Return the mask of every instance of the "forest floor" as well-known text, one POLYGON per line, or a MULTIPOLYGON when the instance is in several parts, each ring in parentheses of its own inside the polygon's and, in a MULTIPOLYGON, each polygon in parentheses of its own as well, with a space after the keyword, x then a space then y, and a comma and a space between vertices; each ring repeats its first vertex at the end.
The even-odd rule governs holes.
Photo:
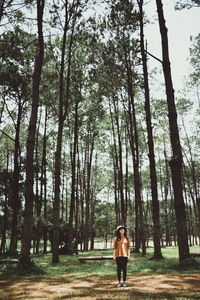
MULTIPOLYGON (((116 265, 113 260, 97 261, 89 261, 83 264, 79 262, 78 258, 97 255, 112 255, 112 250, 91 251, 88 253, 80 253, 77 257, 76 255, 70 256, 64 255, 60 256, 60 263, 52 265, 51 260, 51 254, 32 255, 33 260, 38 268, 35 273, 20 273, 16 265, 0 265, 0 299, 3 300, 47 300, 68 299, 79 300, 77 299, 89 300, 94 299, 98 300, 105 299, 119 299, 123 300, 130 299, 136 300, 167 299, 181 300, 188 299, 196 299, 200 300, 200 257, 195 265, 180 265, 178 259, 178 251, 177 247, 168 247, 162 250, 165 259, 159 261, 151 260, 153 249, 147 249, 147 254, 145 257, 140 254, 131 254, 131 260, 128 264, 128 273, 127 279, 128 287, 124 288, 117 288, 116 265)), ((191 247, 191 252, 196 252, 200 253, 200 247, 191 247)))
POLYGON ((128 276, 128 287, 124 288, 116 288, 116 278, 110 277, 102 278, 94 277, 78 279, 71 279, 63 277, 59 278, 29 279, 3 280, 0 284, 0 288, 2 291, 0 295, 0 299, 26 300, 39 299, 46 299, 50 300, 59 299, 83 299, 87 300, 96 299, 167 299, 200 299, 200 274, 178 274, 174 275, 160 275, 138 276, 128 276))

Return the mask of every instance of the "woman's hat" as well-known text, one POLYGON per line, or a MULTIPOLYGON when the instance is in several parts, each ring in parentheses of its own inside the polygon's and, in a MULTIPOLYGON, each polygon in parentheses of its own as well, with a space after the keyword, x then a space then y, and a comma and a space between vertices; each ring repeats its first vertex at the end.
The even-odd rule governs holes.
POLYGON ((117 231, 121 229, 126 229, 125 226, 119 225, 116 229, 117 231))

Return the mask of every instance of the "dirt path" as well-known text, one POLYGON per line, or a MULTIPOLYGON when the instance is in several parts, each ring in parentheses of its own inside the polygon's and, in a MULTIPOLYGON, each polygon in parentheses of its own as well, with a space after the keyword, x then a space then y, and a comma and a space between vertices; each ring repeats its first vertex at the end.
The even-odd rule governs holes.
POLYGON ((200 299, 200 274, 182 274, 178 275, 133 276, 128 277, 128 288, 116 288, 116 278, 85 278, 72 281, 72 279, 64 277, 58 279, 24 280, 0 281, 0 299, 26 300, 39 299, 53 300, 58 299, 82 299, 86 300, 97 299, 174 299, 182 295, 188 295, 185 299, 190 299, 189 295, 193 294, 193 299, 200 299))

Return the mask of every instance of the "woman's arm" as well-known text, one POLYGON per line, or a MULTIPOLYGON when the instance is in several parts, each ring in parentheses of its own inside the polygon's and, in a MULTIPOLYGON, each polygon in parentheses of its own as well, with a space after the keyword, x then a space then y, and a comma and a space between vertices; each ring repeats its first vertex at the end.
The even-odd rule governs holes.
POLYGON ((114 249, 113 258, 115 261, 116 257, 116 249, 114 249))
POLYGON ((113 258, 115 261, 116 257, 116 253, 117 243, 117 238, 115 237, 113 244, 114 253, 113 254, 113 258))
POLYGON ((128 260, 130 260, 130 249, 128 249, 128 260))

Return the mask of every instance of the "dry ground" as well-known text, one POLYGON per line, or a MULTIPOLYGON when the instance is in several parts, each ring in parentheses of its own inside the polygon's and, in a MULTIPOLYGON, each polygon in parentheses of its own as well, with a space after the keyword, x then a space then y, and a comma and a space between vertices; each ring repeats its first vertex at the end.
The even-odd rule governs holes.
POLYGON ((200 299, 200 274, 176 274, 178 275, 132 276, 128 277, 128 288, 116 288, 116 278, 95 278, 91 277, 73 280, 65 276, 58 279, 42 279, 38 280, 34 279, 28 279, 6 280, 0 282, 0 299, 24 300, 41 299, 51 300, 60 299, 82 299, 86 300, 97 299, 164 299, 200 299))

